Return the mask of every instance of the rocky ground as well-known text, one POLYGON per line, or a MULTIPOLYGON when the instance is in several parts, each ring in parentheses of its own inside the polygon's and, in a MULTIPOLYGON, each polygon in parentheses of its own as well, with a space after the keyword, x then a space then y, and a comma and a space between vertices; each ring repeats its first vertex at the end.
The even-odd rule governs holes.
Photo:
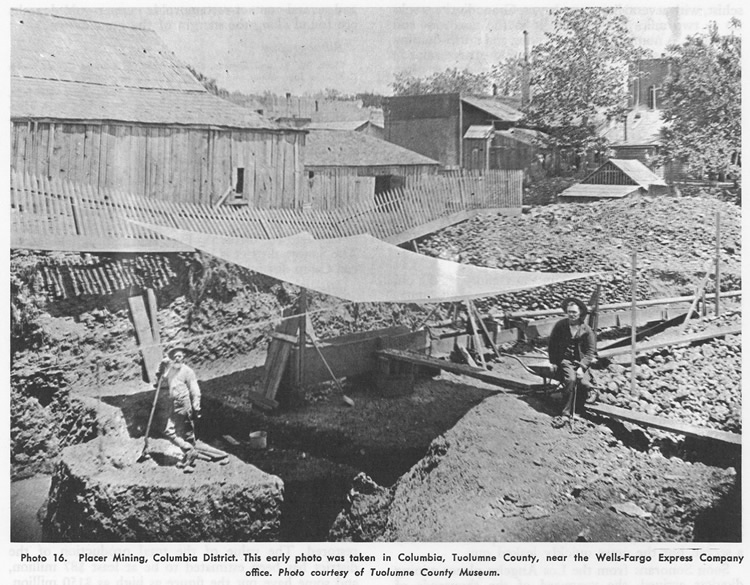
POLYGON ((499 394, 488 397, 467 413, 456 425, 432 442, 426 456, 390 487, 382 487, 363 475, 356 480, 347 500, 347 506, 334 524, 330 537, 336 540, 432 542, 436 541, 643 542, 740 540, 738 507, 739 499, 735 468, 724 469, 662 456, 658 451, 640 451, 628 446, 618 430, 583 419, 561 429, 550 426, 551 405, 533 398, 499 394))
MULTIPOLYGON (((329 460, 348 467, 338 475, 350 477, 348 469, 363 471, 348 499, 335 500, 325 513, 330 523, 334 506, 345 506, 330 538, 347 540, 482 540, 701 540, 726 512, 737 517, 739 487, 732 464, 715 465, 675 437, 637 432, 626 426, 580 421, 580 429, 554 429, 547 423, 560 406, 535 397, 496 395, 497 390, 448 375, 420 382, 409 396, 384 398, 356 385, 346 388, 357 406, 347 408, 334 388, 315 389, 298 408, 265 416, 241 397, 247 382, 236 385, 221 375, 261 364, 274 317, 295 298, 296 290, 208 262, 195 287, 185 283, 159 292, 159 317, 165 340, 196 339, 194 363, 206 389, 207 421, 217 442, 226 430, 241 438, 254 429, 269 429, 269 456, 237 453, 304 491, 304 462, 329 460), (238 335, 218 337, 215 330, 234 327, 238 335), (454 532, 442 517, 460 520, 454 532), (451 515, 439 510, 451 499, 451 515), (533 486, 545 486, 532 498, 533 486)), ((536 208, 519 217, 481 216, 418 242, 423 253, 481 265, 514 269, 601 272, 595 279, 478 302, 482 310, 497 312, 556 307, 564 296, 575 294, 587 300, 597 283, 602 284, 604 303, 630 300, 630 248, 638 247, 640 298, 691 294, 714 250, 715 211, 722 213, 722 290, 740 289, 740 208, 714 196, 640 198, 586 205, 552 205, 536 208)), ((132 436, 141 436, 151 394, 142 382, 124 293, 104 299, 82 298, 77 305, 46 298, 31 285, 35 258, 12 259, 18 267, 14 310, 22 317, 14 320, 11 430, 13 471, 18 478, 49 470, 61 447, 88 439, 95 430, 96 409, 75 399, 75 395, 106 396, 105 401, 124 412, 132 436), (108 358, 96 368, 92 353, 108 358)), ((740 432, 740 340, 737 336, 645 355, 638 361, 639 396, 623 392, 630 373, 615 362, 597 372, 604 402, 733 432, 740 432)), ((322 336, 393 325, 420 323, 432 307, 363 305, 353 308, 313 294, 312 308, 334 307, 314 314, 315 331, 322 336)), ((729 310, 719 325, 740 323, 739 312, 729 310)), ((733 539, 740 529, 725 521, 727 539, 733 539)), ((452 307, 444 305, 432 317, 445 318, 452 307)), ((310 502, 299 497, 298 509, 310 508, 310 502)), ((295 531, 281 527, 286 539, 295 531)), ((318 529, 309 532, 311 538, 321 537, 318 529)))

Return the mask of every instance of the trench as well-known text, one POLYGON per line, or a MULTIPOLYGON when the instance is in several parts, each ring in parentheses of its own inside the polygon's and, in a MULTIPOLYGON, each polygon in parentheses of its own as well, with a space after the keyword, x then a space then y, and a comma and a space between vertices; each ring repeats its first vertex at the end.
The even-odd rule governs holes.
POLYGON ((390 487, 415 464, 425 456, 429 444, 395 449, 372 448, 355 444, 343 433, 306 427, 289 427, 283 423, 282 417, 262 417, 234 409, 216 400, 204 400, 204 417, 207 429, 201 439, 270 474, 280 477, 284 483, 284 501, 281 515, 280 538, 281 542, 325 542, 336 518, 343 509, 354 478, 362 472, 382 487, 390 487), (223 436, 246 437, 250 429, 258 429, 260 425, 268 434, 268 445, 266 449, 253 449, 244 440, 238 445, 228 444, 223 436))

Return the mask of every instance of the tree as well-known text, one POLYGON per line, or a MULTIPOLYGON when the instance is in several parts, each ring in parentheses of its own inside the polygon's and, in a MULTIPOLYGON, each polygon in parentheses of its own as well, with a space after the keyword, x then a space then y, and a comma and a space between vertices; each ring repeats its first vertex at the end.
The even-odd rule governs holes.
POLYGON ((465 69, 449 68, 442 72, 437 72, 422 78, 412 76, 402 72, 395 74, 392 85, 393 95, 398 96, 447 93, 459 93, 483 95, 488 93, 488 75, 484 73, 475 74, 465 69))
POLYGON ((603 146, 596 136, 596 124, 608 118, 621 117, 628 109, 628 84, 635 62, 648 55, 644 50, 637 48, 627 26, 627 19, 611 7, 591 7, 587 8, 562 8, 551 11, 554 21, 554 32, 546 34, 546 41, 533 48, 531 68, 531 100, 528 113, 528 122, 547 129, 554 143, 576 147, 582 151, 603 146))
POLYGON ((519 55, 506 58, 493 66, 488 76, 490 81, 496 86, 498 95, 507 96, 516 96, 521 94, 522 90, 522 86, 524 62, 524 58, 519 55))
POLYGON ((741 48, 740 20, 732 19, 730 34, 721 35, 715 22, 710 23, 706 32, 689 36, 683 44, 668 46, 668 56, 671 60, 671 72, 666 82, 661 106, 665 123, 663 158, 686 161, 688 170, 702 175, 706 173, 723 177, 729 174, 738 174, 741 151, 741 48))

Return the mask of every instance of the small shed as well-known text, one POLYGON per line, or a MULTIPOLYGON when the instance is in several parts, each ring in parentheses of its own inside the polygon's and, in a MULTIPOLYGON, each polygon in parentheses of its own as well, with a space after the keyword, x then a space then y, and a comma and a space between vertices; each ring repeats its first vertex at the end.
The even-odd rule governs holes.
POLYGON ((666 183, 638 160, 610 159, 579 183, 570 187, 558 195, 559 200, 569 202, 581 202, 604 199, 619 199, 637 193, 659 193, 667 190, 666 183))
POLYGON ((372 202, 375 195, 418 183, 421 177, 436 174, 440 166, 439 162, 396 145, 356 131, 334 130, 310 130, 306 140, 304 166, 310 191, 311 205, 318 208, 329 208, 341 205, 372 202))

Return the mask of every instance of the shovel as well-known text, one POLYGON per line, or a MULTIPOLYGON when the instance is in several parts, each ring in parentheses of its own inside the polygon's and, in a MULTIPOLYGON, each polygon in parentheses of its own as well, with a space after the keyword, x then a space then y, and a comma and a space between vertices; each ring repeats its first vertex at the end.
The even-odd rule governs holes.
POLYGON ((308 334, 307 336, 311 341, 316 349, 319 356, 323 362, 329 373, 334 383, 341 394, 343 402, 352 408, 355 404, 353 400, 345 394, 343 388, 336 377, 325 358, 316 340, 312 336, 308 334))
POLYGON ((137 461, 139 463, 150 459, 150 453, 148 452, 149 444, 149 435, 157 404, 160 390, 164 376, 163 374, 158 377, 156 390, 146 429, 143 451, 137 461))

